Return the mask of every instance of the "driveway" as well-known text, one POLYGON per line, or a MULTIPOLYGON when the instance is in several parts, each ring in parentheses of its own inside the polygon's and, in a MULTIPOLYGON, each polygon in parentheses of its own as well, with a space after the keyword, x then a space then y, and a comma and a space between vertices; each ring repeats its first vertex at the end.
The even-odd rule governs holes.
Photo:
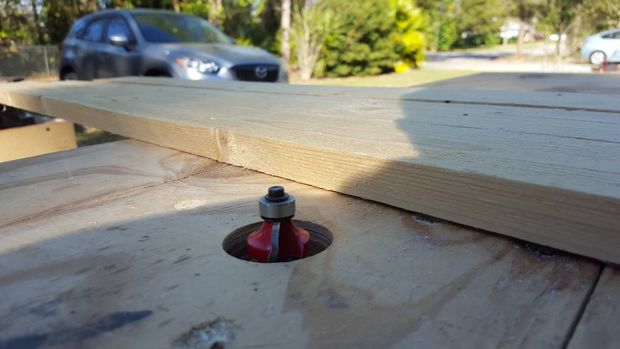
POLYGON ((535 47, 525 47, 523 55, 517 57, 514 51, 514 46, 505 48, 501 46, 487 50, 477 50, 474 52, 459 51, 455 52, 439 52, 435 53, 429 52, 426 55, 426 62, 422 63, 425 69, 450 70, 463 70, 487 72, 525 72, 540 73, 544 72, 563 73, 590 73, 592 70, 590 65, 586 64, 562 62, 558 63, 555 58, 549 56, 554 53, 554 43, 546 43, 535 47))

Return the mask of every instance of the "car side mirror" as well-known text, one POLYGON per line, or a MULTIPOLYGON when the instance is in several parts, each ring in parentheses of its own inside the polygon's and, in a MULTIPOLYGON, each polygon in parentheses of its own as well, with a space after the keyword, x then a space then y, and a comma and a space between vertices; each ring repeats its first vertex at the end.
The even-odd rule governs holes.
POLYGON ((129 39, 127 36, 123 35, 113 35, 109 37, 109 42, 113 45, 126 48, 127 50, 129 47, 129 39))

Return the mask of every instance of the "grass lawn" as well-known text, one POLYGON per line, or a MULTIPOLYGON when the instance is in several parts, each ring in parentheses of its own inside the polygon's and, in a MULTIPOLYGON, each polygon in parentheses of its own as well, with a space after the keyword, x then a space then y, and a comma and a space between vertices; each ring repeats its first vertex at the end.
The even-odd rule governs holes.
POLYGON ((361 77, 333 78, 315 79, 308 81, 302 81, 298 75, 293 74, 290 79, 290 84, 330 85, 335 86, 354 86, 377 87, 408 87, 420 85, 437 81, 460 77, 473 74, 473 71, 455 71, 443 70, 421 69, 417 69, 402 73, 392 73, 375 76, 361 77))

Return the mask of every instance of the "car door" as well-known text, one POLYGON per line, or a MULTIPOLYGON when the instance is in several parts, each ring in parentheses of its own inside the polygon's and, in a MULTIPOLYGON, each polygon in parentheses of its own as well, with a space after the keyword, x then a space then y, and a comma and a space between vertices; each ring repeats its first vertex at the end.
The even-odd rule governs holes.
POLYGON ((111 17, 108 22, 106 38, 103 50, 104 58, 104 64, 101 69, 102 77, 115 77, 122 76, 139 75, 140 71, 141 53, 137 50, 135 37, 125 19, 121 17, 111 17), (114 36, 127 38, 127 45, 122 45, 114 44, 112 40, 114 36))
POLYGON ((611 38, 608 40, 612 41, 610 49, 610 55, 608 59, 609 61, 614 62, 620 62, 620 31, 617 31, 611 34, 611 38))
POLYGON ((107 19, 103 18, 97 18, 88 23, 82 36, 80 41, 79 48, 76 53, 76 69, 80 79, 87 79, 87 80, 99 78, 101 74, 100 70, 104 59, 101 49, 104 44, 104 33, 107 22, 107 19))

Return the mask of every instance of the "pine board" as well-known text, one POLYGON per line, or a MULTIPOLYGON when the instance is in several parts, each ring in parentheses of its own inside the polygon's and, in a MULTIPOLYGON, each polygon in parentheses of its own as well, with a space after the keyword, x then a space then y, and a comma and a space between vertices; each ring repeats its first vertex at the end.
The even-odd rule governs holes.
POLYGON ((620 113, 620 100, 609 96, 619 94, 617 87, 620 83, 620 76, 598 76, 582 74, 512 74, 482 73, 464 77, 451 79, 412 88, 380 88, 323 86, 249 83, 243 82, 195 81, 160 78, 144 78, 128 77, 109 80, 120 83, 148 86, 173 86, 181 88, 227 91, 236 93, 241 92, 262 94, 275 94, 293 97, 298 96, 337 97, 343 101, 361 99, 436 103, 447 104, 451 103, 469 105, 487 105, 517 107, 527 107, 573 111, 594 111, 620 113))
MULTIPOLYGON (((395 89, 342 89, 321 91, 318 87, 247 84, 222 84, 215 87, 207 83, 201 88, 172 80, 124 79, 120 81, 79 82, 44 84, 29 83, 5 85, 0 91, 0 102, 49 115, 58 116, 123 135, 327 189, 356 196, 615 263, 620 263, 620 125, 618 102, 608 98, 607 104, 585 103, 601 96, 573 94, 564 99, 552 93, 546 100, 536 93, 537 103, 549 106, 505 104, 515 92, 490 95, 495 102, 488 104, 482 99, 451 103, 416 100, 421 92, 395 89)), ((425 95, 433 94, 434 90, 423 90, 425 95)))
MULTIPOLYGON (((618 88, 620 81, 620 76, 616 74, 558 74, 536 73, 481 73, 473 75, 435 82, 426 86, 433 88, 446 88, 458 90, 479 90, 486 90, 533 92, 543 92, 566 93, 570 96, 576 93, 580 94, 601 95, 609 101, 618 100, 612 96, 618 96, 620 92, 618 88)), ((597 107, 599 104, 591 104, 590 107, 597 107)))
POLYGON ((607 266, 601 276, 588 303, 582 318, 577 327, 574 335, 570 343, 569 348, 573 349, 582 348, 616 348, 620 347, 620 339, 618 336, 618 325, 620 322, 620 303, 618 299, 620 292, 620 270, 613 267, 607 266))
POLYGON ((18 344, 30 348, 181 348, 178 339, 195 327, 216 321, 226 348, 268 347, 279 348, 387 348, 431 348, 560 347, 565 341, 600 267, 595 262, 562 253, 549 251, 451 223, 427 219, 409 212, 139 142, 129 140, 81 148, 73 151, 0 164, 0 211, 21 206, 22 218, 0 226, 0 348, 18 344), (258 220, 257 199, 270 185, 283 184, 298 200, 298 218, 324 225, 334 233, 334 242, 328 250, 309 259, 283 264, 260 265, 235 259, 224 253, 220 244, 229 231, 258 220))
POLYGON ((77 147, 76 138, 73 124, 65 121, 49 122, 40 124, 17 127, 0 130, 0 162, 24 158, 55 152, 73 149, 77 147))

